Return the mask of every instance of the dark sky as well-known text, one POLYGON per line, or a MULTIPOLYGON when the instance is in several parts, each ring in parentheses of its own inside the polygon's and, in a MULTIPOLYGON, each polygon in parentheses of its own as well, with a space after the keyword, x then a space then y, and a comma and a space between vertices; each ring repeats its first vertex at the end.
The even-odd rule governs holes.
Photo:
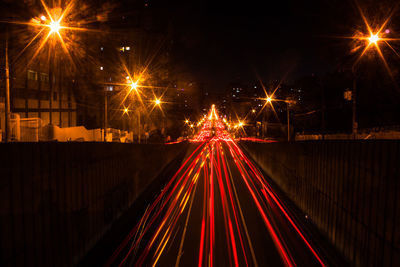
POLYGON ((228 82, 239 78, 244 81, 255 80, 257 75, 265 79, 281 79, 288 73, 288 78, 303 74, 330 70, 333 66, 328 62, 331 56, 327 51, 331 46, 324 35, 334 33, 333 25, 332 20, 345 21, 335 13, 347 5, 348 9, 355 10, 347 1, 321 0, 319 1, 248 1, 215 1, 209 2, 193 1, 176 5, 173 11, 175 15, 174 22, 177 40, 175 53, 178 65, 194 75, 198 79, 205 82, 210 89, 217 89, 225 86, 228 82))
MULTIPOLYGON (((306 75, 324 73, 335 70, 338 66, 348 64, 348 58, 351 50, 350 39, 337 38, 341 36, 352 36, 356 30, 366 30, 354 0, 312 0, 302 1, 296 0, 254 1, 228 1, 224 0, 204 1, 199 0, 191 1, 182 1, 178 0, 170 1, 159 0, 158 4, 170 15, 174 26, 175 39, 174 62, 178 68, 174 71, 190 73, 194 79, 205 83, 207 88, 211 90, 223 91, 229 82, 239 79, 245 82, 254 81, 259 77, 263 80, 276 79, 293 79, 302 75, 306 75)), ((368 16, 378 21, 386 17, 397 0, 357 0, 368 16)))

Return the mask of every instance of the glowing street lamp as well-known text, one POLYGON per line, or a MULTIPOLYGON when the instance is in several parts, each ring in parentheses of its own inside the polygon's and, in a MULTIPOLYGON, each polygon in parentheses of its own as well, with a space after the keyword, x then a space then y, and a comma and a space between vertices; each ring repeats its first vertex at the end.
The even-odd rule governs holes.
POLYGON ((48 26, 50 29, 50 34, 55 33, 59 34, 59 32, 61 28, 60 21, 51 21, 48 25, 48 26))
POLYGON ((162 101, 158 98, 157 97, 154 101, 155 105, 160 106, 161 102, 162 101))
MULTIPOLYGON (((360 54, 352 66, 353 78, 352 103, 352 131, 355 139, 357 135, 358 127, 356 116, 356 85, 357 81, 356 70, 356 65, 367 52, 368 50, 373 49, 377 52, 390 76, 394 80, 393 75, 387 62, 384 56, 381 48, 381 44, 385 45, 389 48, 398 56, 400 55, 398 53, 389 42, 400 41, 400 38, 391 38, 384 35, 391 33, 387 26, 394 14, 396 7, 393 8, 392 11, 388 17, 384 19, 382 25, 371 25, 364 13, 361 7, 357 3, 357 7, 359 11, 366 28, 367 34, 356 35, 351 38, 357 41, 364 41, 365 45, 360 54)), ((357 43, 356 50, 361 46, 357 43)))
POLYGON ((131 90, 133 90, 137 91, 138 83, 139 82, 132 82, 130 85, 131 90))
POLYGON ((376 45, 379 40, 382 39, 377 35, 379 34, 372 34, 371 32, 371 35, 368 39, 370 44, 372 44, 372 43, 376 45))

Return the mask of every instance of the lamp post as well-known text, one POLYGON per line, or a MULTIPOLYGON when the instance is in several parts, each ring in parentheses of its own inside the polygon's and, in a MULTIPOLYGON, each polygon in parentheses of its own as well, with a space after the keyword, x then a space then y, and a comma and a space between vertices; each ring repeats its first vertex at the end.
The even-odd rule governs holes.
MULTIPOLYGON (((268 127, 268 123, 269 117, 268 110, 266 107, 265 115, 266 113, 265 120, 265 128, 264 137, 266 137, 268 130, 267 132, 268 127)), ((267 96, 266 100, 265 98, 266 104, 264 105, 269 105, 267 104, 271 105, 272 101, 273 100, 271 96, 267 96)))
POLYGON ((352 96, 352 130, 353 138, 356 139, 357 135, 358 128, 358 124, 356 118, 356 102, 357 84, 356 69, 354 65, 352 68, 353 82, 352 93, 351 98, 352 96))
POLYGON ((290 139, 290 121, 289 106, 289 102, 286 101, 287 111, 287 140, 289 143, 290 139))
POLYGON ((140 111, 141 110, 137 109, 138 123, 138 142, 140 145, 141 139, 141 134, 140 129, 141 125, 140 118, 141 120, 140 115, 140 111))
POLYGON ((107 134, 108 117, 108 99, 107 90, 104 90, 104 142, 106 142, 107 134))
POLYGON ((5 98, 6 96, 5 103, 5 138, 6 142, 9 142, 10 136, 9 132, 10 130, 10 91, 9 72, 8 52, 8 30, 6 33, 6 37, 5 56, 5 75, 6 89, 6 93, 5 98))
MULTIPOLYGON (((356 66, 357 68, 358 59, 352 67, 353 82, 352 89, 352 96, 351 94, 352 100, 352 130, 353 138, 357 140, 358 128, 357 115, 356 111, 357 103, 357 71, 356 66)), ((369 37, 365 37, 359 38, 359 39, 367 41, 367 45, 364 50, 359 59, 363 56, 363 55, 372 45, 376 47, 380 54, 380 49, 378 43, 378 42, 382 40, 383 39, 379 36, 379 32, 374 34, 375 33, 370 32, 370 36, 369 37)))
POLYGON ((294 100, 289 99, 287 98, 286 100, 282 100, 286 103, 287 111, 287 140, 289 143, 290 139, 290 112, 289 108, 290 104, 294 104, 298 103, 294 100))

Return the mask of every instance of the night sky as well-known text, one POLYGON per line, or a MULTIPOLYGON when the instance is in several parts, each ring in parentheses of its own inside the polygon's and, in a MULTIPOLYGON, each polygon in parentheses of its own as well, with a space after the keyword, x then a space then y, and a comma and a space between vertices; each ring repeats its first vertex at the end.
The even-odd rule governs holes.
MULTIPOLYGON (((349 64, 348 59, 351 48, 351 40, 338 38, 340 36, 352 36, 356 30, 366 30, 354 0, 335 0, 301 1, 291 0, 269 1, 176 1, 157 1, 152 3, 167 11, 173 22, 175 41, 173 57, 176 68, 175 73, 186 72, 196 80, 205 83, 209 90, 222 91, 230 81, 240 80, 244 82, 255 81, 259 76, 262 80, 279 79, 294 79, 302 75, 320 74, 333 71, 344 65, 349 64)), ((390 0, 374 1, 370 0, 358 1, 369 16, 368 11, 373 12, 373 17, 384 18, 397 1, 390 0)))
POLYGON ((230 81, 240 80, 244 82, 254 81, 259 77, 263 79, 290 79, 300 75, 330 71, 335 67, 335 59, 331 52, 336 49, 341 49, 337 40, 332 40, 332 36, 336 36, 342 26, 333 24, 339 21, 346 23, 343 13, 356 12, 351 3, 344 1, 328 1, 319 1, 260 1, 242 1, 238 2, 226 1, 218 1, 182 3, 176 4, 174 10, 174 26, 176 37, 175 57, 176 63, 180 68, 193 74, 196 79, 204 82, 210 90, 223 90, 230 81))

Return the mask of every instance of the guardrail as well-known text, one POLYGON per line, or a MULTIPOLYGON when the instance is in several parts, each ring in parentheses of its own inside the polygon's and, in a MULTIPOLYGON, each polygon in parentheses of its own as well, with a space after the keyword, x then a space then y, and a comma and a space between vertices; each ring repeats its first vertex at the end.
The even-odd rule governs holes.
POLYGON ((48 143, 4 143, 0 145, 0 266, 70 266, 76 264, 85 254, 103 235, 115 220, 134 202, 137 197, 168 163, 180 156, 181 158, 188 147, 186 143, 166 145, 147 145, 108 143, 65 143, 52 142, 48 143))
POLYGON ((400 141, 394 140, 370 140, 366 141, 348 140, 340 141, 307 141, 291 143, 274 143, 268 144, 244 142, 242 144, 245 149, 270 177, 308 216, 339 250, 351 261, 354 266, 400 266, 400 141))

